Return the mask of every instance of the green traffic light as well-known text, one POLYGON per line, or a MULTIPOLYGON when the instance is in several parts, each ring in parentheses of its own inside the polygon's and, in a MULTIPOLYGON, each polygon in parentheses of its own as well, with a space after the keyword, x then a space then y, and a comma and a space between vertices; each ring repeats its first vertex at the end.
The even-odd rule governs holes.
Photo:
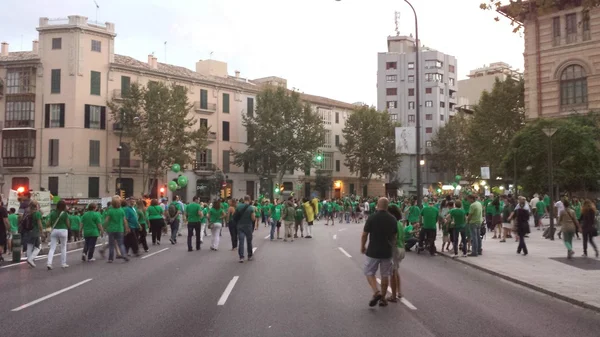
POLYGON ((316 160, 318 161, 320 161, 324 158, 320 155, 317 155, 316 160))
POLYGON ((280 189, 278 187, 276 188, 275 189, 275 193, 279 193, 280 189))

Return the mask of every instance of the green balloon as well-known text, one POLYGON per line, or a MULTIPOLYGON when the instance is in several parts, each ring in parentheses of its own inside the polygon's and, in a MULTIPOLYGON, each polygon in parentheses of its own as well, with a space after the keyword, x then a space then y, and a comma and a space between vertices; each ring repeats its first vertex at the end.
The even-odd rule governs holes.
POLYGON ((458 186, 458 183, 455 182, 451 185, 455 188, 458 186))
POLYGON ((187 177, 182 175, 183 176, 179 176, 177 181, 179 186, 181 187, 185 187, 188 183, 188 179, 187 177))
POLYGON ((179 186, 178 185, 175 181, 171 181, 168 183, 168 187, 170 191, 175 191, 177 190, 179 186))
POLYGON ((455 178, 456 182, 459 182, 462 178, 462 176, 460 175, 456 175, 455 178))
POLYGON ((176 173, 180 172, 181 168, 179 164, 173 164, 172 167, 172 171, 176 173))

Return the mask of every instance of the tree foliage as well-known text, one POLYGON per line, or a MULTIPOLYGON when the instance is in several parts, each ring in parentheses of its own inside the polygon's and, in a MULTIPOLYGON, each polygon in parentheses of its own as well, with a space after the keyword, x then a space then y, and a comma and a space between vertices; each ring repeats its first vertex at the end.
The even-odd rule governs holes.
POLYGON ((150 177, 155 179, 172 165, 177 162, 183 167, 194 162, 197 152, 206 149, 208 128, 195 125, 199 122, 188 114, 192 108, 187 96, 187 88, 177 85, 170 86, 159 82, 149 82, 147 86, 140 85, 136 83, 132 84, 122 100, 113 99, 107 103, 111 111, 112 119, 122 127, 124 142, 128 142, 133 153, 141 158, 143 165, 143 176, 144 184, 150 193, 150 177))
POLYGON ((363 106, 355 110, 349 117, 342 132, 345 142, 340 145, 340 151, 345 157, 345 164, 349 169, 352 174, 356 174, 359 179, 359 189, 375 175, 381 176, 392 174, 397 171, 401 161, 401 155, 396 152, 394 133, 395 127, 400 124, 391 123, 387 112, 380 112, 372 107, 363 106))
POLYGON ((433 150, 430 156, 432 162, 432 166, 436 167, 438 172, 444 172, 453 175, 460 175, 467 176, 469 172, 468 168, 468 164, 470 160, 470 150, 465 131, 469 129, 470 125, 470 120, 463 115, 457 115, 451 118, 445 126, 439 129, 437 133, 432 140, 432 146, 433 150))
POLYGON ((325 130, 320 116, 314 112, 309 104, 302 102, 299 94, 280 87, 276 88, 268 87, 256 96, 256 108, 253 115, 243 115, 243 124, 248 131, 248 148, 242 152, 232 149, 233 161, 238 166, 249 165, 256 174, 262 179, 269 179, 276 178, 277 183, 281 183, 285 172, 298 169, 305 169, 307 163, 311 163, 319 147, 323 145, 325 130))
POLYGON ((315 183, 315 190, 319 192, 321 197, 321 198, 325 198, 326 194, 326 192, 332 188, 333 183, 333 179, 330 171, 317 170, 316 172, 315 183))

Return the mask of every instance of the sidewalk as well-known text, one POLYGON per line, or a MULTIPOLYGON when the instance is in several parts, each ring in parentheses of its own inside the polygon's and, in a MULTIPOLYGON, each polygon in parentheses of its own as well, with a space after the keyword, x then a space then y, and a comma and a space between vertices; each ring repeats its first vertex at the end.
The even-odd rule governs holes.
MULTIPOLYGON (((483 255, 477 257, 457 258, 455 260, 519 284, 580 306, 588 308, 600 312, 600 291, 598 291, 600 284, 600 260, 596 259, 593 248, 588 244, 588 258, 580 257, 583 253, 583 240, 573 239, 573 249, 575 254, 572 260, 567 260, 567 251, 562 240, 556 236, 554 241, 542 238, 542 232, 531 226, 531 233, 526 240, 529 253, 526 257, 516 253, 518 244, 514 239, 507 239, 507 243, 502 243, 497 239, 492 239, 493 233, 488 232, 482 242, 483 250, 483 255)), ((453 253, 443 252, 442 256, 451 257, 453 253)), ((436 247, 440 245, 441 240, 436 240, 436 247)), ((599 241, 594 240, 598 246, 599 241)))

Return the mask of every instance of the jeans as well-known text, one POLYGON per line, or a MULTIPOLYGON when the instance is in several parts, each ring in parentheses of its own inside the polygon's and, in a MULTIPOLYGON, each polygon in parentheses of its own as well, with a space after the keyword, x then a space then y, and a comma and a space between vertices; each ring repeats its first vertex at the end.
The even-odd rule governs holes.
POLYGON ((238 246, 238 229, 236 224, 232 221, 230 221, 228 225, 229 230, 232 243, 232 250, 235 250, 238 246))
POLYGON ((436 229, 428 229, 422 228, 419 235, 419 248, 423 248, 423 244, 425 240, 427 240, 429 247, 429 251, 431 255, 435 254, 436 250, 435 245, 436 233, 436 229))
POLYGON ((57 244, 60 239, 61 251, 61 265, 66 265, 67 255, 67 251, 68 229, 53 229, 50 235, 51 242, 50 244, 50 248, 47 259, 47 265, 52 266, 53 259, 57 244))
POLYGON ((270 218, 269 220, 270 228, 270 240, 274 240, 275 231, 276 227, 276 221, 270 218))
POLYGON ((200 230, 200 223, 198 222, 189 222, 188 225, 188 235, 187 240, 188 250, 192 251, 192 238, 195 232, 196 242, 196 250, 200 250, 201 240, 200 235, 201 237, 200 230))
POLYGON ((585 231, 581 234, 583 234, 583 248, 584 254, 588 255, 587 254, 588 240, 590 244, 593 247, 595 252, 598 252, 596 245, 593 240, 593 237, 589 232, 585 231))
POLYGON ((211 231, 212 237, 212 242, 211 247, 216 250, 218 249, 219 244, 220 240, 220 236, 219 234, 222 228, 222 224, 220 223, 213 223, 211 231))
POLYGON ((410 239, 405 240, 405 250, 409 251, 411 249, 418 243, 418 239, 413 237, 409 238, 410 239))
POLYGON ((349 223, 350 221, 350 212, 346 212, 345 211, 344 216, 346 223, 349 223))
POLYGON ((528 250, 525 241, 525 234, 523 233, 524 234, 519 234, 519 242, 517 252, 519 254, 520 254, 522 250, 525 255, 529 254, 528 253, 528 250))
POLYGON ((85 255, 86 256, 88 260, 93 258, 95 247, 98 237, 85 237, 84 239, 85 241, 83 251, 83 255, 85 255))
POLYGON ((108 233, 108 237, 109 243, 108 241, 109 249, 109 256, 108 260, 112 261, 114 260, 115 242, 117 251, 121 256, 127 260, 126 254, 126 250, 123 242, 123 238, 124 236, 122 232, 111 232, 113 233, 108 233))
POLYGON ((455 228, 453 231, 453 235, 452 239, 454 251, 454 254, 457 255, 458 253, 459 242, 458 244, 459 234, 461 235, 462 241, 463 246, 462 249, 463 254, 466 255, 467 253, 467 247, 466 230, 465 228, 459 229, 455 228))
POLYGON ((124 243, 126 250, 128 253, 130 248, 135 255, 139 254, 139 228, 131 228, 130 232, 126 235, 125 234, 124 243))
POLYGON ((244 259, 244 238, 247 244, 247 248, 248 258, 252 257, 253 253, 252 241, 253 237, 253 229, 251 225, 241 225, 237 227, 239 245, 238 243, 238 252, 240 259, 244 259))
POLYGON ((171 240, 174 242, 178 241, 177 240, 177 234, 179 227, 180 223, 178 218, 176 218, 170 223, 171 233, 171 240))
POLYGON ((160 245, 160 241, 164 224, 164 220, 162 219, 153 219, 149 221, 151 222, 150 223, 152 234, 152 244, 159 243, 160 245))
POLYGON ((482 254, 482 242, 480 234, 480 224, 469 224, 471 244, 472 248, 472 255, 476 256, 482 254))

